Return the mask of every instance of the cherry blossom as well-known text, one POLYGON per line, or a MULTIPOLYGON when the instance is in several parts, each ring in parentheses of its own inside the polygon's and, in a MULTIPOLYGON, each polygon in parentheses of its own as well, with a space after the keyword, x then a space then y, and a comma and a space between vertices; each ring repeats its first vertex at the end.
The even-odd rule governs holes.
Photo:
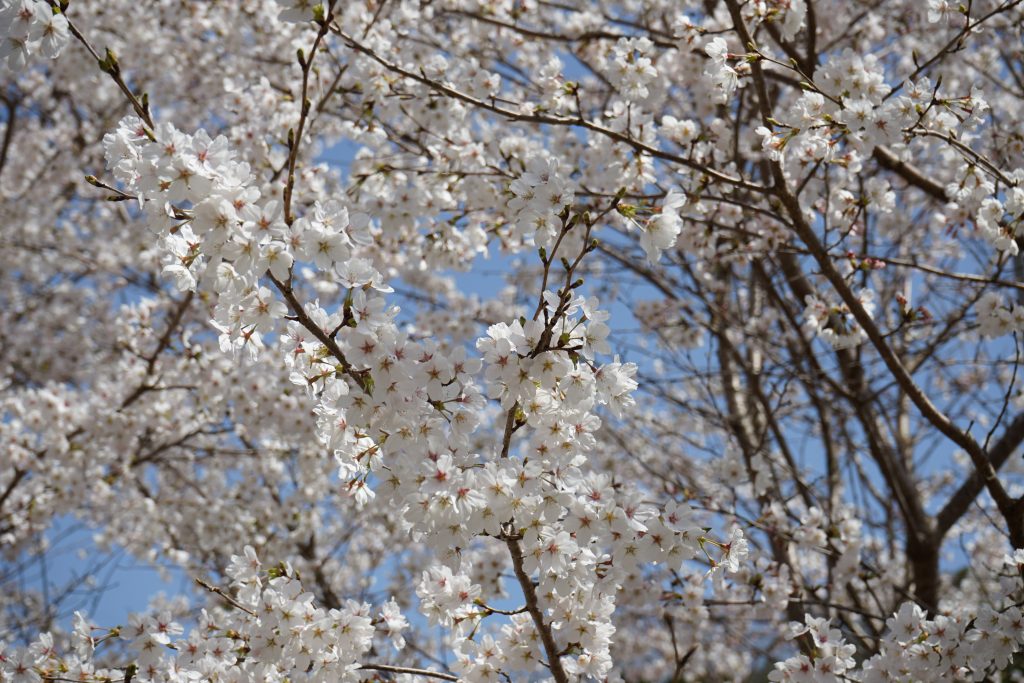
POLYGON ((1021 3, 798 0, 614 3, 361 2, 262 0, 244 3, 0 0, 0 126, 0 444, 6 457, 0 472, 0 679, 21 681, 742 680, 986 680, 1014 676, 1021 665, 1024 546, 1021 229, 1024 220, 1021 3), (98 623, 104 562, 119 554, 192 577, 180 595, 143 597, 122 623, 98 623), (88 535, 81 572, 62 586, 47 568, 66 560, 63 529, 88 535))

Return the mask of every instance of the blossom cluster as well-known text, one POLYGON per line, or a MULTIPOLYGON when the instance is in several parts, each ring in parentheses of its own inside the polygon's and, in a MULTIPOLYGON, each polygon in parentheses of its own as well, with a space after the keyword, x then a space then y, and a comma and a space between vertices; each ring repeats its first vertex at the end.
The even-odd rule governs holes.
POLYGON ((265 570, 250 545, 241 556, 233 556, 227 571, 235 595, 216 589, 227 602, 227 608, 202 609, 195 626, 186 634, 169 610, 132 615, 127 626, 98 636, 86 618, 76 612, 71 652, 59 652, 50 633, 44 633, 28 646, 0 653, 0 671, 6 680, 21 682, 67 678, 84 681, 104 681, 121 675, 143 681, 224 680, 303 681, 360 681, 364 658, 376 642, 386 635, 398 650, 405 646, 402 633, 409 625, 393 601, 385 602, 376 618, 369 604, 349 600, 341 607, 328 609, 315 605, 313 593, 306 592, 290 566, 285 564, 265 570), (98 664, 97 648, 112 637, 119 637, 127 647, 117 669, 98 664))
POLYGON ((650 84, 657 79, 658 73, 649 55, 654 44, 647 38, 628 39, 624 38, 615 43, 609 58, 612 80, 626 99, 639 100, 648 97, 650 84))
POLYGON ((980 334, 987 337, 996 337, 1018 332, 1024 330, 1024 306, 1010 302, 1003 296, 995 292, 989 292, 981 296, 976 305, 977 329, 980 334))
POLYGON ((44 0, 3 0, 0 4, 0 59, 5 59, 9 69, 22 70, 34 55, 39 54, 48 59, 56 59, 69 41, 69 25, 65 16, 56 8, 44 0))
POLYGON ((730 54, 727 41, 723 38, 717 37, 706 43, 705 52, 711 60, 704 73, 714 85, 717 102, 727 102, 739 85, 739 72, 729 64, 729 60, 736 57, 730 54))
POLYGON ((854 657, 856 649, 839 630, 832 626, 831 619, 806 616, 804 624, 792 623, 789 638, 809 636, 814 645, 813 655, 800 654, 776 664, 768 679, 774 681, 790 681, 796 683, 824 682, 844 679, 878 683, 897 680, 986 680, 996 671, 1005 670, 1014 654, 1024 646, 1024 616, 1014 596, 1019 594, 1019 568, 1024 562, 1024 550, 1004 558, 1002 572, 1012 592, 995 608, 986 604, 975 612, 960 605, 933 616, 928 615, 916 604, 906 601, 885 623, 886 629, 879 653, 858 665, 854 657))
MULTIPOLYGON (((851 310, 845 303, 830 305, 815 296, 808 296, 804 313, 805 327, 820 337, 836 349, 852 348, 864 342, 867 337, 865 330, 853 317, 851 310)), ((869 316, 873 315, 875 306, 874 291, 864 288, 857 293, 858 301, 869 316)))
POLYGON ((560 230, 563 210, 572 205, 574 196, 572 185, 561 170, 557 159, 538 157, 529 160, 524 172, 511 183, 508 191, 513 195, 508 203, 509 209, 515 213, 515 236, 527 243, 531 242, 539 247, 551 248, 560 230))
POLYGON ((217 293, 219 302, 214 321, 225 349, 246 350, 253 356, 263 347, 262 339, 287 312, 287 307, 259 282, 265 273, 281 281, 289 279, 296 259, 333 273, 351 287, 380 283, 380 275, 364 260, 352 257, 355 247, 370 243, 369 218, 361 213, 350 214, 346 206, 335 200, 315 204, 310 212, 287 224, 284 220, 282 203, 270 187, 262 191, 255 185, 249 164, 235 159, 225 136, 211 138, 203 129, 190 136, 165 123, 151 130, 137 116, 123 118, 116 132, 104 137, 107 162, 114 176, 136 195, 151 229, 159 235, 170 258, 163 272, 183 291, 199 288, 217 293))

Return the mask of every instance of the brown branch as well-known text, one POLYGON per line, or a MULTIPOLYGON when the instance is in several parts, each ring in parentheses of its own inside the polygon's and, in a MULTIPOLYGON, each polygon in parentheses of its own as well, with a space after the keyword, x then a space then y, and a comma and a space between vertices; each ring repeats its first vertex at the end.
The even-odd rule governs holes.
MULTIPOLYGON (((917 535, 927 532, 928 521, 913 482, 906 471, 885 441, 877 413, 870 404, 868 388, 865 383, 863 367, 855 355, 848 349, 838 349, 836 353, 840 370, 850 391, 843 392, 851 403, 863 428, 869 451, 892 490, 910 534, 917 535)), ((800 300, 814 293, 793 254, 781 253, 779 259, 782 269, 791 288, 800 300)), ((807 357, 817 367, 813 354, 808 347, 807 357)))
POLYGON ((992 176, 1008 187, 1018 186, 1018 181, 1008 178, 997 165, 985 156, 959 140, 952 133, 946 133, 921 127, 910 129, 910 134, 936 138, 944 141, 953 147, 972 163, 981 167, 992 176))
MULTIPOLYGON (((951 528, 966 512, 984 486, 976 471, 964 481, 939 512, 937 516, 936 530, 940 537, 945 535, 951 528)), ((1024 441, 1024 413, 1021 413, 1009 424, 1000 439, 988 449, 988 457, 991 467, 996 470, 1000 469, 1024 441)))
MULTIPOLYGON (((142 101, 133 93, 124 80, 121 74, 121 69, 114 53, 107 49, 105 57, 101 57, 97 51, 89 42, 65 13, 69 31, 87 50, 96 61, 101 71, 108 74, 129 101, 136 113, 151 131, 155 126, 149 110, 145 94, 142 101)), ((48 0, 51 7, 59 9, 59 4, 54 0, 48 0)))
POLYGON ((921 190, 930 196, 940 201, 947 202, 947 197, 943 186, 930 178, 922 171, 911 164, 901 161, 891 150, 883 146, 877 146, 872 153, 872 157, 882 168, 894 172, 909 184, 921 190))
POLYGON ((299 52, 299 61, 302 71, 302 78, 300 108, 300 117, 296 129, 288 131, 288 138, 289 154, 287 164, 288 175, 285 187, 283 191, 283 214, 285 223, 291 226, 295 219, 292 210, 292 201, 295 182, 295 173, 301 141, 310 110, 312 105, 308 98, 309 75, 319 46, 330 29, 335 1, 333 0, 328 5, 314 41, 309 56, 304 56, 299 52))
POLYGON ((1024 291, 1024 282, 1006 280, 995 277, 987 277, 963 273, 951 272, 923 264, 916 263, 906 259, 870 256, 873 259, 891 265, 915 269, 936 276, 959 281, 1004 287, 1024 291))
POLYGON ((805 57, 804 72, 812 78, 817 67, 818 58, 817 41, 817 16, 815 8, 815 0, 806 0, 806 22, 805 57))
POLYGON ((14 475, 6 488, 0 496, 0 509, 2 509, 3 505, 20 482, 28 473, 28 469, 16 468, 14 470, 14 475))
POLYGON ((213 585, 200 578, 194 578, 195 583, 208 591, 217 595, 223 599, 226 603, 235 608, 247 613, 252 616, 255 616, 255 612, 241 604, 225 591, 219 587, 213 585))
POLYGON ((17 100, 13 98, 9 99, 5 97, 4 99, 7 111, 7 117, 5 123, 5 130, 1 148, 0 149, 0 175, 5 167, 13 136, 17 115, 17 100))
POLYGON ((513 537, 507 537, 505 541, 511 555, 514 572, 524 594, 527 609, 540 636, 541 641, 548 658, 548 666, 556 683, 568 683, 569 679, 562 665, 558 649, 549 625, 545 621, 544 615, 539 606, 535 585, 523 567, 524 559, 519 540, 513 537))
MULTIPOLYGON (((587 42, 597 40, 610 40, 615 41, 633 36, 615 32, 594 30, 586 31, 575 36, 561 33, 556 33, 549 30, 537 30, 506 22, 487 16, 462 10, 450 10, 442 12, 439 16, 450 15, 458 16, 477 21, 503 29, 511 31, 523 36, 541 40, 566 43, 587 42)), ((649 37, 653 45, 665 49, 678 49, 678 43, 658 39, 657 37, 649 37)))
POLYGON ((407 674, 435 678, 450 681, 459 681, 457 676, 432 670, 383 664, 364 664, 358 667, 361 670, 367 670, 387 672, 392 673, 407 674))
MULTIPOLYGON (((157 346, 151 354, 146 357, 146 367, 145 378, 152 376, 159 355, 170 346, 172 334, 178 328, 185 313, 194 298, 194 291, 188 291, 185 295, 172 314, 164 331, 158 342, 157 346)), ((144 379, 136 389, 127 397, 123 401, 119 410, 123 410, 132 404, 145 393, 155 387, 146 383, 144 379)))
POLYGON ((268 276, 275 286, 281 293, 288 304, 296 321, 315 336, 317 340, 325 346, 333 357, 341 363, 343 371, 357 383, 365 392, 369 393, 369 386, 365 377, 354 371, 334 339, 310 318, 297 298, 292 287, 289 283, 282 282, 268 272, 268 276))

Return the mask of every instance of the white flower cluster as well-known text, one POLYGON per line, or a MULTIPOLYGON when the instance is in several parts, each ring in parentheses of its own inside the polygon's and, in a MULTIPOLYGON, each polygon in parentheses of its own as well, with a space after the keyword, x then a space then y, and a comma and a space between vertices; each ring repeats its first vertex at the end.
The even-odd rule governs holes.
POLYGON ((44 0, 0 0, 0 59, 6 59, 7 65, 11 70, 21 70, 28 64, 31 57, 37 53, 48 59, 55 59, 67 44, 69 37, 69 25, 65 16, 44 0))
POLYGON ((710 80, 716 93, 718 102, 723 103, 728 101, 739 84, 739 73, 729 65, 729 59, 736 57, 728 52, 728 44, 723 37, 715 37, 705 45, 705 53, 712 59, 703 74, 710 80))
POLYGON ((649 95, 649 86, 659 75, 649 55, 654 45, 649 39, 645 38, 620 38, 613 47, 609 58, 611 79, 626 100, 642 100, 649 95))
POLYGON ((532 243, 538 247, 550 248, 561 227, 561 216, 565 208, 572 205, 574 198, 572 184, 562 172, 556 158, 534 157, 528 162, 524 173, 511 183, 509 190, 513 196, 508 203, 508 208, 516 214, 515 235, 525 243, 532 243))
POLYGON ((369 604, 349 600, 337 610, 317 606, 287 563, 265 571, 250 545, 241 556, 233 556, 228 572, 235 594, 222 592, 229 604, 228 609, 202 610, 195 627, 182 637, 184 630, 169 611, 130 616, 130 625, 97 638, 91 625, 76 612, 71 654, 58 652, 51 634, 45 633, 27 647, 0 652, 0 679, 20 683, 36 683, 42 680, 102 681, 132 677, 141 682, 162 682, 204 680, 310 681, 362 681, 363 657, 386 636, 397 649, 405 646, 402 633, 409 625, 392 600, 384 604, 375 619, 369 604), (122 672, 95 664, 98 644, 116 634, 127 644, 122 672))
POLYGON ((806 22, 807 10, 807 0, 773 0, 767 4, 770 9, 782 13, 781 30, 781 34, 784 39, 789 40, 795 38, 800 29, 803 28, 806 22))
POLYGON ((679 213, 686 204, 686 195, 675 189, 671 189, 668 193, 658 213, 649 219, 644 227, 640 237, 640 243, 651 265, 658 263, 663 252, 676 246, 676 242, 683 228, 683 221, 679 213))
POLYGON ((927 22, 934 23, 949 21, 962 14, 961 9, 963 6, 948 0, 928 0, 927 5, 927 22))
POLYGON ((1016 238, 1024 216, 1024 187, 1014 187, 1007 190, 1004 202, 994 197, 987 197, 982 201, 975 218, 975 222, 983 237, 998 251, 1007 253, 1012 256, 1018 255, 1019 247, 1016 238))
MULTIPOLYGON (((830 305, 817 296, 809 295, 807 299, 804 314, 804 326, 823 339, 836 349, 852 348, 862 343, 867 337, 866 331, 856 322, 848 306, 842 303, 830 305)), ((873 316, 875 305, 875 299, 873 290, 865 288, 856 293, 858 300, 868 314, 873 316)))
POLYGON ((847 677, 856 664, 854 657, 856 649, 852 644, 847 643, 841 631, 832 627, 829 619, 806 615, 804 624, 796 623, 791 624, 788 635, 790 639, 808 635, 816 647, 812 658, 804 654, 797 655, 775 665, 767 677, 771 681, 781 681, 795 683, 830 683, 847 677))
POLYGON ((311 212, 286 225, 282 215, 282 202, 274 197, 273 189, 255 187, 248 163, 236 160, 224 137, 211 138, 203 129, 190 136, 165 123, 150 131, 137 116, 123 118, 116 132, 104 137, 107 162, 113 173, 139 201, 151 227, 158 232, 171 259, 164 269, 181 291, 199 288, 219 294, 214 324, 222 332, 222 347, 228 350, 246 349, 253 357, 263 345, 262 338, 288 310, 259 280, 265 273, 286 281, 296 260, 311 263, 354 287, 370 283, 381 287, 379 274, 364 260, 352 257, 355 247, 371 242, 368 216, 353 212, 336 200, 315 203, 311 212))
POLYGON ((789 636, 793 638, 809 634, 815 647, 812 656, 800 654, 775 664, 769 680, 797 683, 824 683, 840 680, 862 681, 866 683, 882 683, 890 681, 991 680, 994 673, 1006 669, 1013 655, 1024 646, 1024 619, 1017 596, 1020 586, 1020 572, 1024 564, 1024 549, 1004 557, 999 573, 1007 594, 1000 605, 983 604, 976 612, 963 605, 954 605, 931 618, 914 602, 904 602, 886 622, 886 631, 877 654, 860 663, 859 669, 853 656, 856 650, 838 629, 832 628, 830 619, 805 616, 805 624, 791 624, 789 636))
MULTIPOLYGON (((635 507, 609 487, 607 480, 582 474, 601 421, 593 411, 602 404, 617 415, 633 403, 635 366, 617 361, 598 365, 594 356, 608 352, 606 317, 594 300, 547 292, 543 314, 533 321, 493 324, 478 344, 490 397, 500 400, 513 428, 522 429, 526 459, 513 457, 507 444, 501 453, 479 455, 466 447, 480 420, 484 401, 473 380, 482 365, 461 348, 448 352, 434 344, 413 342, 398 332, 379 295, 359 291, 349 306, 354 325, 342 327, 337 342, 351 363, 346 381, 336 379, 333 362, 292 323, 288 340, 298 383, 324 387, 318 409, 323 437, 336 455, 350 491, 365 502, 372 498, 371 476, 383 480, 378 490, 401 515, 408 529, 455 568, 461 563, 457 549, 469 547, 479 535, 521 545, 524 571, 539 576, 542 611, 557 616, 555 630, 561 649, 577 643, 583 654, 571 665, 599 677, 612 666, 609 651, 614 594, 623 573, 640 563, 663 562, 673 567, 694 555, 699 530, 681 508, 670 523, 655 507, 635 507)), ((458 624, 456 649, 467 667, 492 667, 486 648, 464 640, 487 612, 472 607, 476 590, 447 567, 434 567, 425 574, 419 590, 428 616, 442 624, 458 624)), ((513 619, 497 642, 501 661, 533 662, 540 656, 528 617, 513 619)), ((339 318, 317 309, 312 315, 325 330, 337 325, 339 318)))
MULTIPOLYGON (((216 322, 225 349, 257 348, 287 309, 259 279, 267 272, 282 281, 296 258, 311 264, 350 288, 342 307, 332 313, 313 303, 304 310, 322 335, 293 320, 281 341, 295 382, 317 396, 320 435, 336 457, 349 492, 363 505, 383 490, 410 532, 457 566, 457 549, 467 547, 481 534, 515 544, 525 571, 540 580, 541 611, 553 617, 560 646, 582 652, 565 666, 598 677, 609 672, 614 597, 624 574, 641 563, 662 562, 675 566, 694 555, 700 530, 681 509, 667 519, 653 506, 635 507, 600 479, 586 478, 581 470, 601 422, 594 411, 602 405, 618 416, 633 403, 635 365, 617 361, 597 365, 596 355, 609 353, 607 315, 595 301, 573 296, 571 288, 544 293, 544 305, 534 320, 493 325, 478 343, 490 397, 499 399, 514 427, 525 427, 527 459, 512 458, 507 443, 497 460, 468 451, 469 439, 482 418, 485 402, 473 379, 483 366, 460 347, 450 349, 409 339, 394 323, 395 310, 387 310, 376 272, 353 254, 356 247, 370 243, 369 221, 336 202, 318 203, 288 227, 275 200, 261 201, 246 164, 234 160, 223 138, 184 135, 169 125, 150 130, 133 117, 105 139, 108 161, 127 188, 135 193, 175 259, 165 270, 183 289, 206 288, 218 294, 216 322)), ((512 186, 522 237, 552 248, 574 194, 553 161, 535 160, 512 186)), ((674 192, 648 228, 651 251, 669 247, 679 230, 682 195, 674 192)), ((507 626, 500 652, 532 663, 545 656, 529 634, 533 622, 521 617, 507 626)), ((465 611, 470 603, 423 596, 427 611, 446 624, 470 624, 487 613, 465 611)), ((236 567, 233 571, 248 605, 267 590, 307 604, 285 576, 265 586, 236 567)), ((490 666, 478 643, 456 642, 466 667, 490 666)), ((735 572, 746 552, 742 534, 722 562, 735 572)), ((442 579, 426 577, 423 586, 454 584, 439 567, 442 579)), ((276 632, 259 636, 280 644, 276 632)))
POLYGON ((998 292, 990 291, 982 295, 976 305, 976 311, 978 332, 984 337, 997 337, 1024 330, 1024 306, 1008 303, 1005 297, 998 292))
POLYGON ((975 615, 960 609, 950 615, 940 614, 930 619, 916 603, 904 603, 896 614, 886 621, 888 632, 879 653, 863 664, 864 673, 862 679, 867 683, 890 681, 897 677, 903 680, 991 680, 992 673, 1006 668, 1010 659, 1024 644, 1024 618, 1019 607, 1011 604, 996 610, 984 604, 975 615))

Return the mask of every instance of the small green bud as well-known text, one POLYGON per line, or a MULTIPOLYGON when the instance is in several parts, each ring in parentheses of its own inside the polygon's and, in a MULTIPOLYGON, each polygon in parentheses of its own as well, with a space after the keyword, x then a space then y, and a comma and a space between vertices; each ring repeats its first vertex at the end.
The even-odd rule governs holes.
POLYGON ((105 51, 105 56, 99 62, 99 68, 106 73, 117 73, 119 70, 119 64, 115 53, 108 47, 105 51))

